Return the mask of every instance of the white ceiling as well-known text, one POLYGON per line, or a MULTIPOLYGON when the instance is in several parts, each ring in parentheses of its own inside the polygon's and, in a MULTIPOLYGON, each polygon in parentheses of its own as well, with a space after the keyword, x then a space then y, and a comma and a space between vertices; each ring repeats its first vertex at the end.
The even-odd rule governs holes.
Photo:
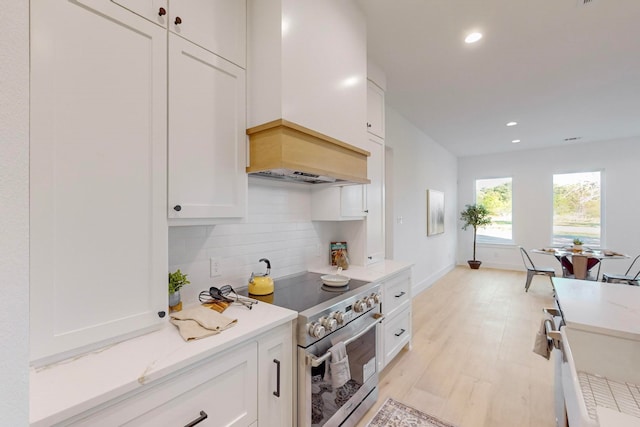
POLYGON ((357 0, 367 17, 368 57, 385 71, 387 79, 386 102, 441 145, 458 156, 465 156, 640 136, 640 0, 592 0, 585 6, 581 0, 357 0), (462 40, 473 29, 485 34, 479 42, 468 46, 462 40), (564 138, 581 137, 578 142, 565 142, 564 138), (518 126, 506 127, 508 121, 518 121, 518 126), (521 139, 519 144, 510 143, 514 139, 521 139))

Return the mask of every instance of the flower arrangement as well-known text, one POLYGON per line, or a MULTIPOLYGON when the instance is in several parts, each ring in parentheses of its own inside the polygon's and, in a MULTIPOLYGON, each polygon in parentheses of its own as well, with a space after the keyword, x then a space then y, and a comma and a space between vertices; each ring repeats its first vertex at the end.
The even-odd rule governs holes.
POLYGON ((583 241, 576 237, 576 238, 573 239, 573 243, 575 246, 579 246, 583 245, 583 241))

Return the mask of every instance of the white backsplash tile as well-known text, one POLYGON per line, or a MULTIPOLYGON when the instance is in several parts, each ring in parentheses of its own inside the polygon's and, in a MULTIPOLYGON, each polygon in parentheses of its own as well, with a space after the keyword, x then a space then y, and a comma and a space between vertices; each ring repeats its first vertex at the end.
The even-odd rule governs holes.
POLYGON ((249 201, 247 222, 240 224, 224 224, 212 226, 169 227, 169 268, 171 272, 179 268, 184 273, 188 274, 191 283, 181 290, 183 302, 188 303, 197 301, 198 293, 214 285, 229 284, 235 287, 246 286, 251 272, 263 273, 266 265, 257 261, 262 257, 270 260, 272 268, 271 275, 276 278, 307 270, 309 265, 318 263, 317 248, 321 241, 316 228, 310 219, 311 197, 309 187, 300 185, 281 186, 252 181, 249 186, 249 201), (219 257, 221 276, 210 278, 210 257, 219 257))

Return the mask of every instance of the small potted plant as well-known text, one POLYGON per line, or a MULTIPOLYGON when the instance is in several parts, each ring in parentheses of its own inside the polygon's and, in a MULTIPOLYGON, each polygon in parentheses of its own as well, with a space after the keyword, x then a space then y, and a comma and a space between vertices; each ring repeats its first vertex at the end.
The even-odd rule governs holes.
POLYGON ((168 277, 168 281, 169 303, 170 311, 180 311, 182 303, 181 304, 180 290, 183 286, 191 283, 188 279, 186 274, 181 273, 180 269, 179 269, 172 273, 170 271, 168 277))
POLYGON ((581 252, 583 248, 583 241, 577 237, 573 239, 573 251, 576 252, 581 252))
POLYGON ((488 211, 482 204, 475 204, 471 205, 466 205, 464 210, 460 213, 460 218, 464 223, 461 229, 466 230, 469 226, 473 226, 473 259, 467 261, 471 269, 477 269, 480 267, 481 261, 476 260, 476 241, 477 229, 487 226, 492 222, 488 211))

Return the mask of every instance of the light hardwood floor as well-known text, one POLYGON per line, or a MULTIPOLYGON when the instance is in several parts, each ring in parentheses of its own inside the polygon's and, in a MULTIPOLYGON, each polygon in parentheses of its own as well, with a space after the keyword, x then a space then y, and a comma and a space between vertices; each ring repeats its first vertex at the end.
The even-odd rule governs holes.
POLYGON ((552 285, 547 277, 535 276, 528 293, 524 292, 526 273, 483 268, 474 271, 466 267, 458 267, 413 299, 413 346, 411 351, 403 350, 381 373, 378 401, 357 426, 362 427, 368 423, 385 400, 389 397, 461 427, 553 427, 555 423, 553 400, 553 363, 532 352, 536 332, 540 326, 542 307, 553 307, 552 285))

